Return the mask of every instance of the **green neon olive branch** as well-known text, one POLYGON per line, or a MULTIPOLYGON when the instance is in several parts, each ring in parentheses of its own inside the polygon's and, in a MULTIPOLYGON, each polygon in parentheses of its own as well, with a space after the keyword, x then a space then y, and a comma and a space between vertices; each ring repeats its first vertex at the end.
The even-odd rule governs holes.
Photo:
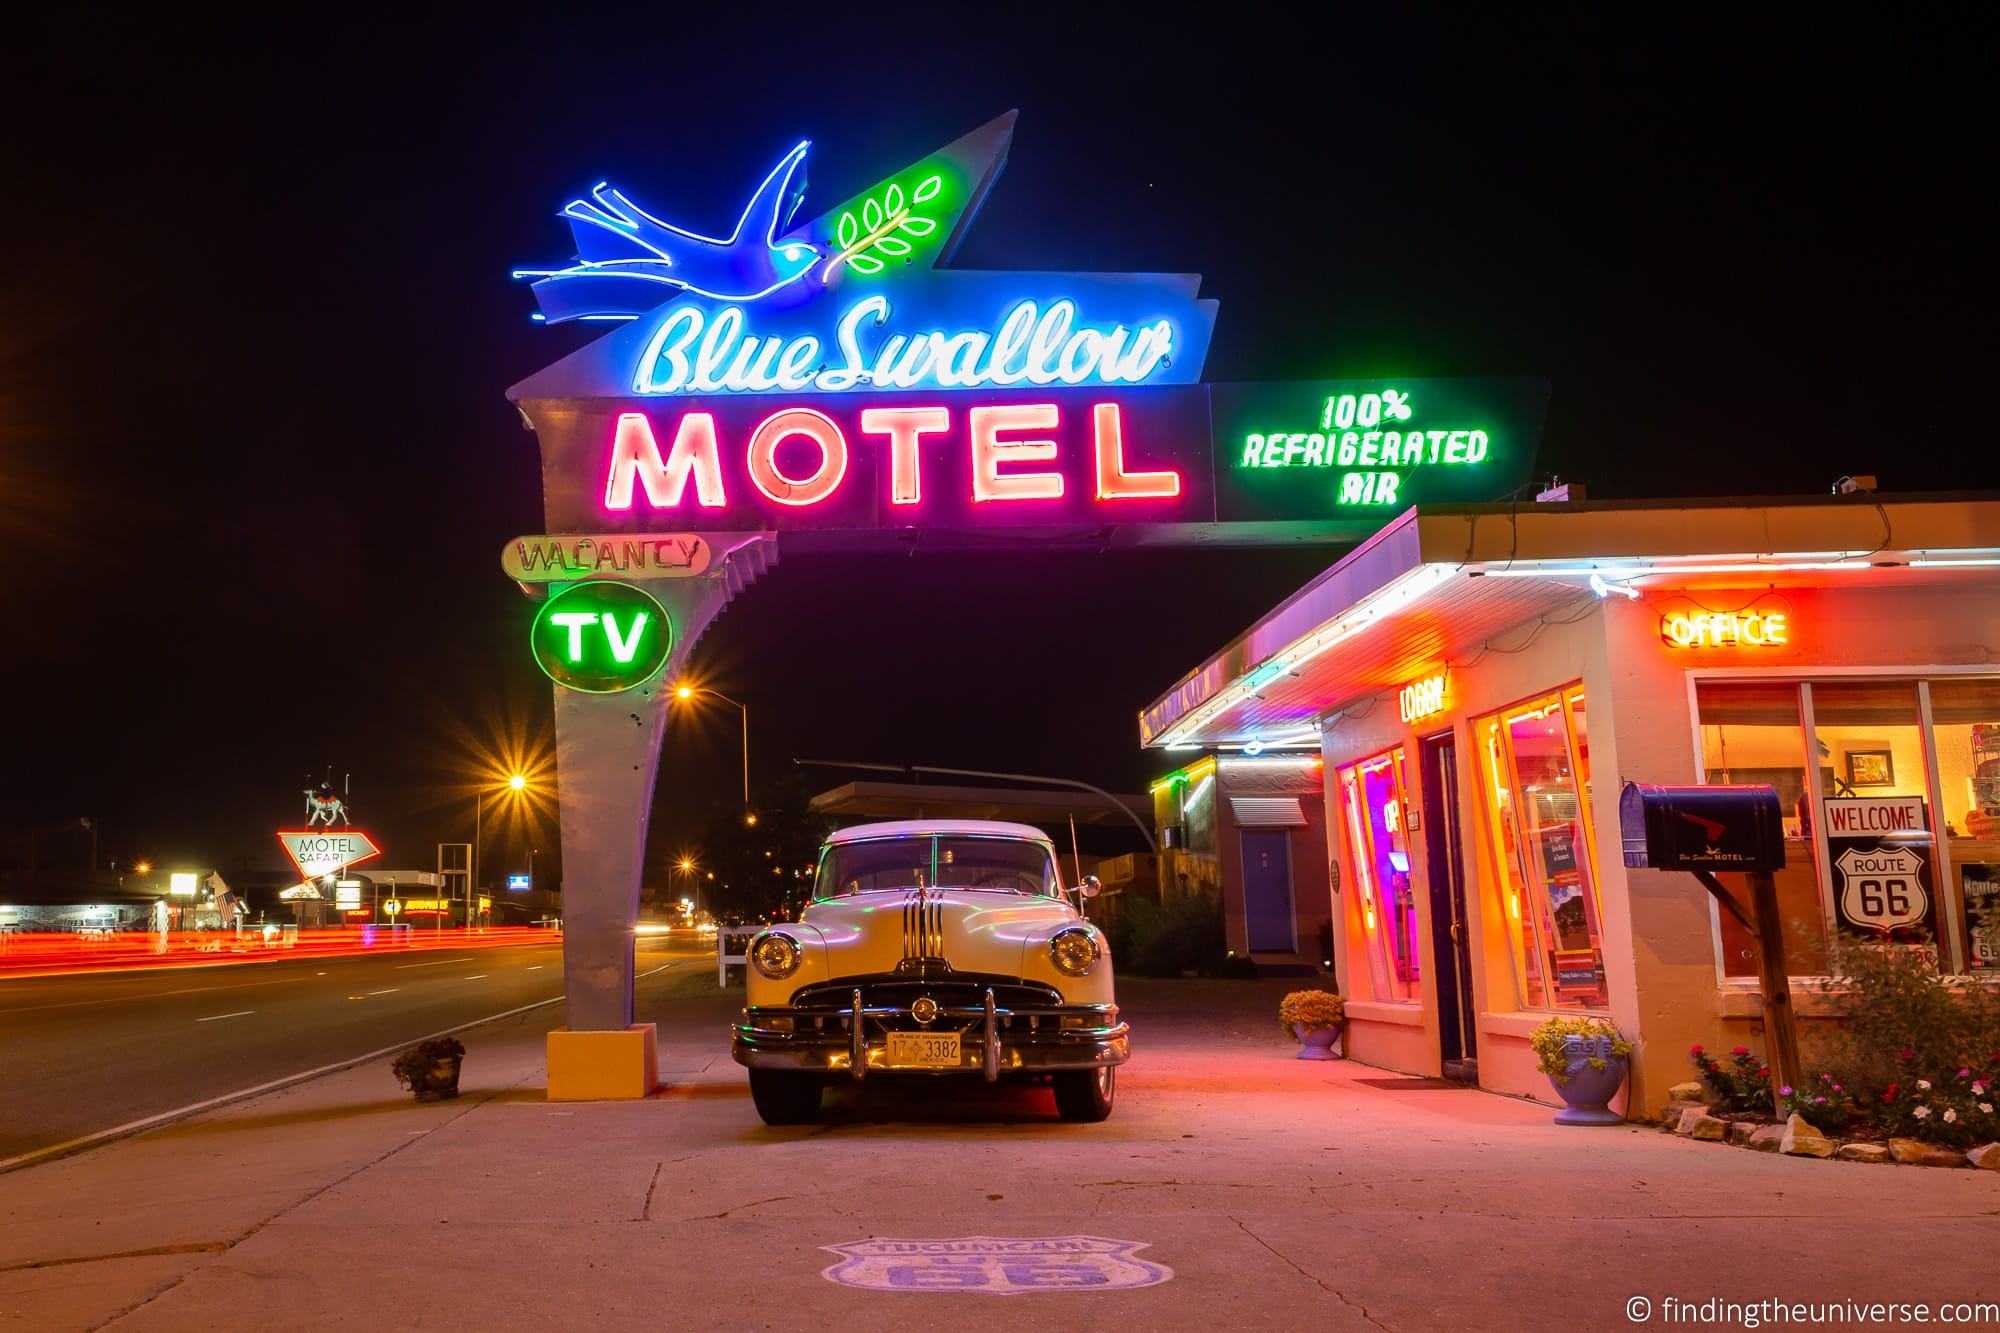
POLYGON ((914 211, 914 205, 935 199, 942 191, 942 175, 933 172, 916 186, 907 204, 900 184, 891 182, 879 200, 872 196, 865 198, 857 215, 854 209, 843 211, 836 224, 835 239, 841 251, 828 262, 823 281, 830 281, 839 265, 844 263, 857 272, 873 276, 884 271, 884 261, 868 251, 903 259, 914 253, 911 244, 895 233, 921 238, 935 233, 938 221, 914 211))

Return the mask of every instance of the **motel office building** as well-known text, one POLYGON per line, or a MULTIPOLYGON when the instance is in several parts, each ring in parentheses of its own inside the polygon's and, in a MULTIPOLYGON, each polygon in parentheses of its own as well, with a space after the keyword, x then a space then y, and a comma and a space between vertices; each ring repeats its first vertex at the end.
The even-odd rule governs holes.
MULTIPOLYGON (((1658 1112, 1669 1086, 1689 1076, 1688 1046, 1761 1045, 1755 944, 1688 875, 1625 867, 1616 805, 1623 783, 1769 782, 1783 805, 1787 866, 1776 876, 1798 1011, 1807 1024, 1831 1014, 1824 976, 1828 936, 1930 938, 1940 968, 1968 984, 1992 984, 2000 970, 2000 500, 1847 497, 1753 502, 1581 503, 1410 510, 1263 617, 1141 714, 1148 747, 1216 752, 1223 773, 1249 748, 1315 775, 1326 852, 1297 915, 1328 914, 1352 1058, 1413 1074, 1471 1073, 1490 1090, 1552 1100, 1527 1038, 1550 1013, 1601 1014, 1636 1042, 1627 1112, 1658 1112)), ((1258 911, 1224 861, 1223 896, 1234 945, 1258 911)), ((1743 876, 1722 877, 1747 906, 1743 876)), ((1294 961, 1295 948, 1253 958, 1294 961)))

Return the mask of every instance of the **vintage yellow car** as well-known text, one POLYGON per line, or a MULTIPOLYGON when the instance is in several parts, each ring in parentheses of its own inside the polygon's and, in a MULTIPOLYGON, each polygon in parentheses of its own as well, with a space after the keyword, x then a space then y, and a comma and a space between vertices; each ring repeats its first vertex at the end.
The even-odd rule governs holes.
POLYGON ((756 1109, 770 1125, 813 1121, 828 1083, 881 1076, 1049 1081, 1064 1120, 1099 1121, 1110 1115, 1115 1095, 1115 1069, 1129 1057, 1128 1025, 1119 1018, 1107 942, 1073 902, 1097 893, 1095 879, 1066 891, 1049 838, 1031 826, 1003 822, 927 820, 865 824, 834 833, 821 850, 812 897, 797 921, 765 929, 748 946, 747 1001, 732 1042, 733 1057, 747 1068, 756 1109))

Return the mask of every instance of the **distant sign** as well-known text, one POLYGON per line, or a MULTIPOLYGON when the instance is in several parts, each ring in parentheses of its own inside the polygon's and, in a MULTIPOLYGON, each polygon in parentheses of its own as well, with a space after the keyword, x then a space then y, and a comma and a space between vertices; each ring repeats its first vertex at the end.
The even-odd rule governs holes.
POLYGON ((401 913, 403 904, 397 899, 391 898, 382 902, 382 910, 392 918, 401 913))
POLYGON ((199 877, 193 872, 172 872, 169 877, 169 895, 177 897, 195 897, 198 892, 199 877))
POLYGON ((525 874, 510 874, 507 878, 507 889, 511 892, 525 892, 530 890, 532 886, 530 876, 525 874))
POLYGON ((322 829, 301 831, 279 831, 277 836, 297 868, 302 880, 313 881, 338 872, 347 867, 380 855, 380 851, 367 835, 357 830, 333 831, 322 829))
POLYGON ((842 1285, 884 1291, 943 1291, 1006 1295, 1040 1292, 1125 1290, 1165 1283, 1175 1275, 1169 1267, 1134 1257, 1147 1243, 1080 1235, 1057 1237, 1003 1237, 979 1236, 949 1239, 872 1239, 822 1247, 844 1258, 823 1271, 824 1278, 842 1285))
POLYGON ((567 581, 602 575, 661 577, 693 577, 708 570, 712 549, 699 535, 635 533, 525 536, 510 541, 502 550, 502 565, 509 578, 528 583, 567 581))

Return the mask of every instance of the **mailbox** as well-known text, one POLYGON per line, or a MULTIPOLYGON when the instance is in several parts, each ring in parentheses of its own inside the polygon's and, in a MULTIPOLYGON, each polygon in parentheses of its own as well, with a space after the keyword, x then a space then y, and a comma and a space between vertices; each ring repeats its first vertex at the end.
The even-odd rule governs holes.
POLYGON ((1782 809, 1774 788, 1768 785, 1659 786, 1627 782, 1619 801, 1625 865, 1632 867, 1685 871, 1733 871, 1770 872, 1785 865, 1782 809))

